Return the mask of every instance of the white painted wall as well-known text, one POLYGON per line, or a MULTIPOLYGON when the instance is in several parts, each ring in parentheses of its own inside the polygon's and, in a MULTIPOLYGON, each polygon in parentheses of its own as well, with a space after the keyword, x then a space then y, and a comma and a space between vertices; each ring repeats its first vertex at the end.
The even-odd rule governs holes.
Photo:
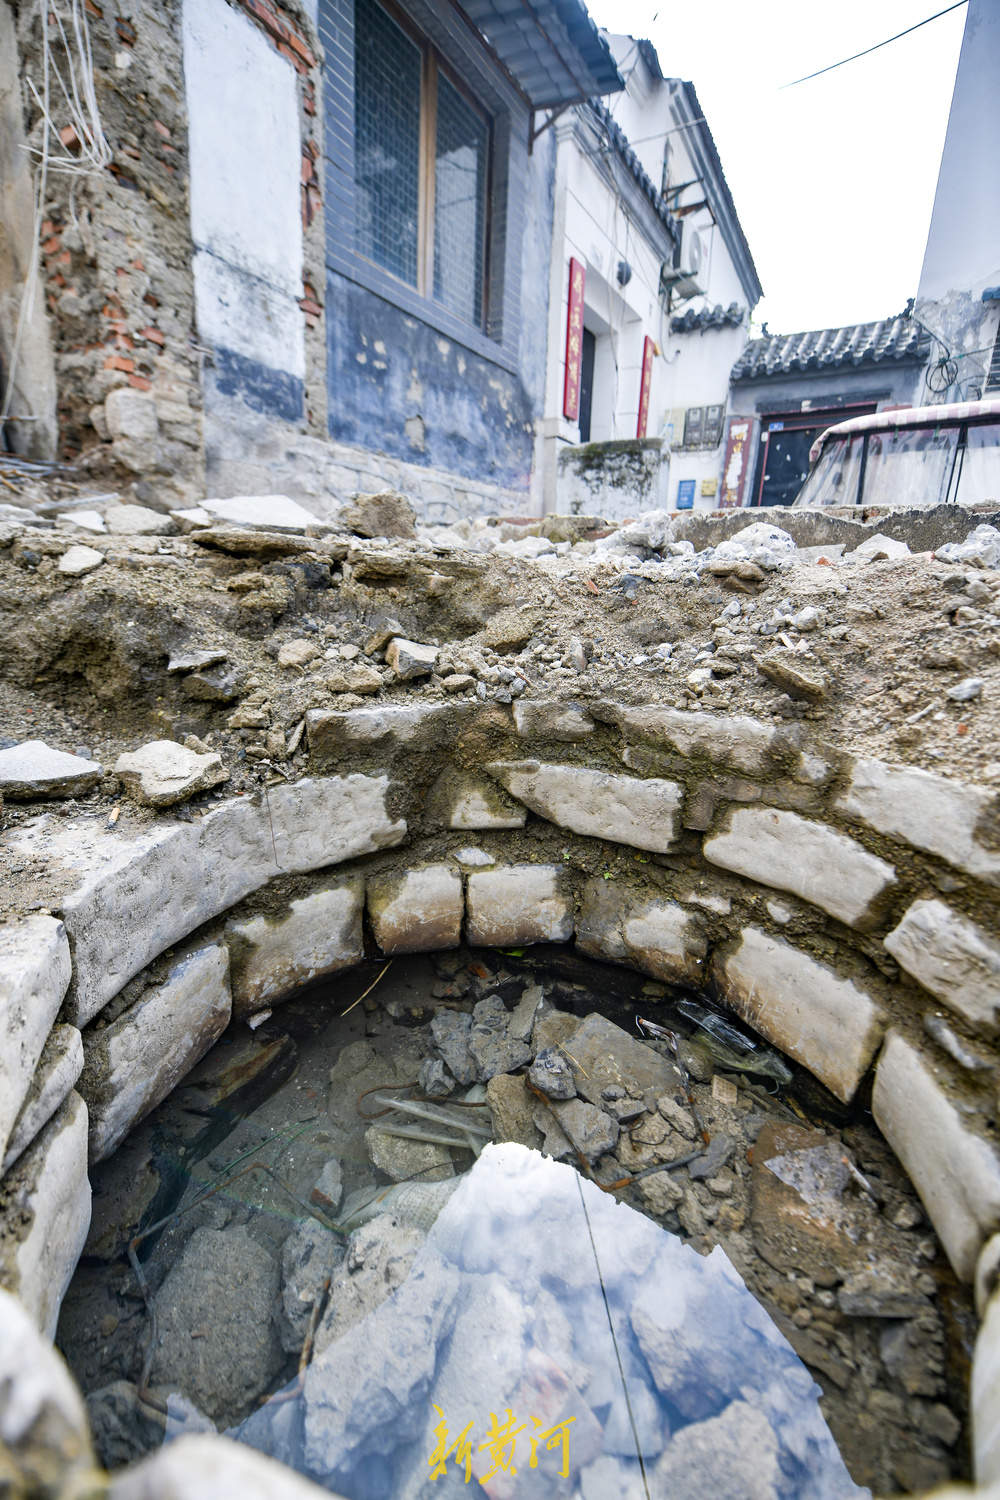
POLYGON ((185 84, 189 118, 190 186, 196 308, 199 336, 206 343, 303 379, 305 372, 304 332, 297 300, 302 294, 302 238, 300 204, 301 146, 294 70, 251 22, 222 0, 184 0, 183 29, 185 84))
MULTIPOLYGON (((570 257, 576 257, 585 266, 585 325, 598 335, 591 441, 635 438, 640 389, 643 342, 648 334, 661 349, 654 361, 647 436, 671 439, 674 413, 691 406, 727 403, 730 371, 747 339, 748 319, 740 327, 673 335, 658 291, 663 242, 653 243, 625 211, 601 166, 601 157, 573 114, 554 128, 558 140, 552 270, 550 283, 548 364, 542 446, 543 498, 546 511, 563 508, 557 485, 559 448, 580 442, 578 426, 562 417, 570 257), (616 280, 617 263, 624 258, 632 266, 632 279, 623 289, 616 280)), ((665 139, 670 139, 670 180, 680 183, 698 175, 670 111, 671 83, 658 80, 637 51, 631 38, 611 35, 607 38, 627 84, 625 92, 605 101, 656 187, 661 183, 665 139)), ((702 233, 705 247, 705 294, 673 305, 672 313, 735 302, 745 307, 746 297, 722 236, 706 209, 685 220, 702 233)), ((669 502, 674 505, 679 479, 696 479, 696 507, 712 508, 714 499, 700 496, 701 479, 720 479, 725 439, 718 448, 670 455, 669 502)), ((688 203, 701 196, 692 189, 681 200, 688 203)))

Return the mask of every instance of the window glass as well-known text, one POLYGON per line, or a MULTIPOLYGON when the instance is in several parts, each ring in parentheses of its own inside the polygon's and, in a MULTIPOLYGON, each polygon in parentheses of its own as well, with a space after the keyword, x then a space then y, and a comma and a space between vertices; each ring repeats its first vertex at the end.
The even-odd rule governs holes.
POLYGON ((412 285, 417 285, 420 194, 419 165, 422 54, 415 44, 374 0, 355 0, 355 117, 356 247, 359 252, 412 285))
POLYGON ((485 122, 440 71, 437 84, 434 210, 434 299, 463 319, 481 326, 483 305, 483 275, 488 149, 488 130, 485 122))
POLYGON ((797 507, 849 506, 856 504, 863 440, 860 434, 851 439, 841 438, 828 442, 794 502, 797 507))
POLYGON ((929 508, 946 500, 958 438, 958 427, 940 429, 922 428, 900 429, 870 434, 863 497, 864 504, 903 506, 910 508, 929 508))
POLYGON ((991 501, 1000 504, 1000 423, 983 424, 968 428, 967 448, 963 460, 957 498, 960 502, 969 504, 986 501, 991 501))

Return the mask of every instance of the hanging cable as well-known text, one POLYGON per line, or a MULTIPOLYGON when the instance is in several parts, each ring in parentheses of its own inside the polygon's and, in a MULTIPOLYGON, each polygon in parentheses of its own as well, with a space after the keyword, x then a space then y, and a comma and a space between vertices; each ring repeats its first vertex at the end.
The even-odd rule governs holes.
POLYGON ((781 89, 788 88, 823 75, 886 46, 917 30, 933 21, 965 4, 968 0, 957 0, 955 3, 881 42, 830 65, 783 85, 781 89))

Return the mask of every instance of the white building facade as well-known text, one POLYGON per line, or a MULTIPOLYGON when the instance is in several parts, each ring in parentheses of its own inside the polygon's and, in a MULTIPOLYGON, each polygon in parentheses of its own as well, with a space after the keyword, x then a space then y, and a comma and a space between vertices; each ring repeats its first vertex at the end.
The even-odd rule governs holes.
POLYGON ((653 45, 624 36, 605 36, 627 87, 609 100, 576 107, 552 123, 557 142, 545 408, 536 457, 536 481, 543 510, 601 513, 615 520, 649 507, 714 508, 726 450, 728 377, 748 337, 749 316, 762 291, 709 130, 692 85, 664 77, 653 45))

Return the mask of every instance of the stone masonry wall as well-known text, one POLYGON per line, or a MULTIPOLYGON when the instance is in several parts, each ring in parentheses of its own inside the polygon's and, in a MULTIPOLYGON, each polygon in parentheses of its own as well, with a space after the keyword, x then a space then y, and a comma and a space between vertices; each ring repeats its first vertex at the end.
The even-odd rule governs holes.
POLYGON ((995 799, 979 788, 806 741, 801 724, 783 728, 744 717, 604 703, 588 711, 569 700, 524 699, 508 707, 467 702, 309 713, 309 777, 271 788, 266 799, 233 798, 187 820, 161 816, 129 842, 85 817, 43 815, 8 835, 19 856, 43 863, 63 888, 57 904, 0 928, 0 1146, 0 1280, 49 1336, 90 1222, 86 1161, 104 1158, 209 1047, 232 1015, 250 1017, 306 982, 371 957, 474 943, 504 946, 575 939, 582 951, 667 980, 708 987, 846 1102, 871 1085, 874 1117, 913 1180, 958 1277, 975 1284, 982 1323, 972 1380, 977 1479, 1000 1481, 1000 1388, 990 1374, 1000 1358, 1000 1160, 996 1128, 1000 954, 995 918, 1000 856, 995 799))

